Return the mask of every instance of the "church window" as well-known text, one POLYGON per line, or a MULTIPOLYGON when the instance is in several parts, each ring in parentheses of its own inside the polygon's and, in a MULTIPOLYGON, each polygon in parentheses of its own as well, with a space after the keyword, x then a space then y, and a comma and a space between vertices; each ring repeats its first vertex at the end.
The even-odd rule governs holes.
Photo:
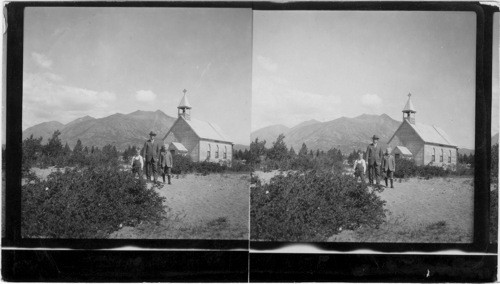
POLYGON ((444 160, 444 151, 442 148, 441 151, 440 162, 443 162, 444 160))
POLYGON ((227 159, 227 146, 225 146, 224 149, 223 158, 226 159, 227 159))
POLYGON ((452 154, 451 150, 449 150, 449 154, 448 161, 450 164, 452 161, 452 154))
POLYGON ((431 162, 435 162, 435 156, 436 152, 435 154, 435 148, 433 148, 433 153, 432 157, 431 162))
POLYGON ((208 144, 207 159, 210 159, 211 155, 211 146, 212 145, 208 144))
POLYGON ((217 149, 216 147, 215 158, 219 158, 219 145, 216 145, 217 149))

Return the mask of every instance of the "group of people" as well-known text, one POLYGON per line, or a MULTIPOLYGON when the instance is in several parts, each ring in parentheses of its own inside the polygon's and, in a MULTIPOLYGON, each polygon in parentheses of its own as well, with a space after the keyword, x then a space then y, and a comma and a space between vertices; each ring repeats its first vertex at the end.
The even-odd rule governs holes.
POLYGON ((396 165, 394 157, 391 153, 391 149, 389 148, 385 149, 385 154, 378 142, 379 138, 377 135, 373 135, 371 144, 367 146, 366 155, 366 162, 363 158, 363 154, 359 152, 359 157, 354 163, 354 172, 355 176, 360 178, 363 183, 365 182, 365 174, 368 167, 368 174, 369 184, 373 185, 375 180, 377 186, 380 186, 380 177, 382 173, 385 180, 385 186, 388 187, 388 179, 390 182, 390 187, 394 189, 393 181, 393 177, 396 165))
POLYGON ((157 134, 152 131, 149 133, 150 139, 146 141, 142 149, 142 156, 140 148, 137 150, 135 155, 132 159, 132 171, 134 174, 138 174, 139 178, 143 178, 143 169, 145 166, 145 170, 147 181, 151 181, 151 176, 153 176, 153 182, 157 185, 158 172, 160 172, 163 179, 163 183, 165 183, 165 176, 168 180, 168 184, 171 184, 171 171, 173 164, 173 159, 171 153, 166 148, 164 144, 154 139, 157 134))

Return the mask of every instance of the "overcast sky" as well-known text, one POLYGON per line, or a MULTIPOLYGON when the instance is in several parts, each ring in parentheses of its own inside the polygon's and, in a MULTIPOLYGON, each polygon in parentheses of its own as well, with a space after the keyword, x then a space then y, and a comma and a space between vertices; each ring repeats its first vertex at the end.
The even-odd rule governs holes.
MULTIPOLYGON (((474 148, 475 92, 475 65, 476 17, 474 12, 328 11, 254 11, 253 30, 253 85, 252 130, 275 124, 293 126, 305 120, 316 119, 320 121, 329 121, 343 116, 354 117, 364 113, 373 114, 385 113, 397 120, 402 120, 402 110, 411 91, 417 122, 437 125, 444 129, 460 147, 474 148)), ((498 133, 498 118, 495 127, 498 133)))
POLYGON ((189 100, 192 106, 192 117, 216 123, 237 143, 249 144, 252 67, 252 11, 248 9, 187 9, 165 8, 51 8, 29 8, 25 9, 23 103, 23 129, 45 121, 58 121, 64 124, 86 115, 101 118, 118 112, 129 113, 137 110, 154 111, 158 109, 177 118, 177 106, 182 97, 182 90, 187 88, 189 100))

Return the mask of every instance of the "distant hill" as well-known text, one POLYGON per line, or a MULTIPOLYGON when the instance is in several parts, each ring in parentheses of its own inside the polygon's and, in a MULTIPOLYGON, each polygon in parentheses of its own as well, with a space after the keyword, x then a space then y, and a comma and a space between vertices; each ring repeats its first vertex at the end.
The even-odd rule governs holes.
POLYGON ((52 121, 48 122, 44 122, 37 125, 31 127, 23 131, 23 140, 33 134, 33 137, 36 138, 42 137, 43 138, 42 143, 43 141, 47 142, 47 141, 52 135, 56 130, 60 130, 64 128, 64 124, 61 123, 56 121, 52 121))
POLYGON ((475 153, 474 149, 462 148, 458 148, 458 153, 461 155, 465 155, 463 154, 468 155, 473 154, 474 156, 474 151, 475 153))
POLYGON ((243 151, 251 149, 250 148, 250 146, 249 145, 235 144, 233 146, 233 151, 237 151, 239 150, 243 151))
POLYGON ((319 122, 314 120, 305 122, 291 128, 274 126, 264 128, 253 132, 251 136, 253 142, 258 136, 259 140, 266 139, 266 146, 270 147, 280 133, 285 134, 285 142, 289 148, 292 145, 297 152, 304 142, 309 149, 317 149, 326 151, 332 148, 340 149, 342 152, 347 153, 357 149, 365 149, 371 141, 372 134, 377 134, 380 138, 379 143, 384 147, 387 143, 401 123, 384 114, 380 115, 372 115, 364 114, 357 117, 351 118, 343 117, 327 122, 319 122))
POLYGON ((272 125, 260 129, 255 131, 251 133, 251 141, 255 141, 256 137, 257 138, 261 141, 266 140, 266 146, 271 145, 272 145, 271 141, 275 141, 279 134, 283 133, 287 133, 290 129, 287 127, 283 125, 272 125))
POLYGON ((23 131, 23 140, 32 134, 36 137, 44 137, 42 143, 46 143, 56 129, 61 131, 60 139, 64 143, 68 143, 72 149, 79 138, 84 146, 93 146, 102 147, 108 144, 114 145, 120 150, 126 149, 130 145, 142 145, 147 138, 149 131, 153 130, 158 134, 158 138, 162 138, 174 123, 176 119, 167 115, 158 109, 157 111, 138 111, 128 114, 117 113, 106 117, 97 119, 89 116, 82 117, 70 122, 65 125, 58 122, 47 122, 36 125, 23 131))

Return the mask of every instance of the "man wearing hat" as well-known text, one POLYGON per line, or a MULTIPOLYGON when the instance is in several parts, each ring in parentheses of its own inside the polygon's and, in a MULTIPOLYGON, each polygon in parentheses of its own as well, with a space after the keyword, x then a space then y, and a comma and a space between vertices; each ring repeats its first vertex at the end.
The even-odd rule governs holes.
POLYGON ((150 181, 151 173, 152 171, 153 175, 155 184, 157 181, 157 164, 159 160, 160 152, 160 144, 155 139, 156 134, 152 131, 149 133, 150 139, 145 142, 143 149, 143 157, 145 157, 146 167, 146 173, 147 181, 150 181))
POLYGON ((380 185, 380 168, 383 156, 383 152, 381 147, 378 144, 379 137, 377 135, 373 135, 372 140, 374 142, 368 145, 366 153, 366 158, 368 165, 368 170, 369 184, 373 184, 374 175, 375 177, 377 185, 380 185))

